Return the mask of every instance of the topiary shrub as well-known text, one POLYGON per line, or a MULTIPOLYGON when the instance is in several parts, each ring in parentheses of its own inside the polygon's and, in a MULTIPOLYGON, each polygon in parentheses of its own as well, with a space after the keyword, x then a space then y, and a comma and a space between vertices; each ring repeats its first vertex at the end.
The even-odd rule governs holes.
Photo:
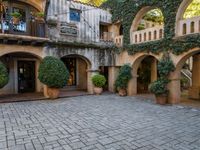
POLYGON ((106 78, 102 75, 97 74, 99 75, 95 75, 92 77, 92 81, 95 87, 97 87, 102 88, 106 83, 106 78))
POLYGON ((7 84, 9 81, 9 75, 7 69, 3 63, 1 61, 0 64, 0 88, 3 88, 6 84, 7 86, 7 84))
POLYGON ((115 82, 115 86, 117 90, 120 89, 127 89, 128 85, 128 83, 132 77, 132 72, 131 74, 132 69, 130 65, 128 64, 126 64, 120 68, 118 76, 115 82))
POLYGON ((168 93, 167 85, 169 82, 170 81, 164 78, 159 78, 159 79, 150 84, 149 90, 151 90, 149 91, 153 93, 157 96, 162 95, 167 95, 168 93))
POLYGON ((65 65, 61 60, 51 56, 46 56, 42 61, 39 68, 39 75, 38 77, 41 82, 51 88, 63 88, 67 83, 69 77, 69 73, 65 65))

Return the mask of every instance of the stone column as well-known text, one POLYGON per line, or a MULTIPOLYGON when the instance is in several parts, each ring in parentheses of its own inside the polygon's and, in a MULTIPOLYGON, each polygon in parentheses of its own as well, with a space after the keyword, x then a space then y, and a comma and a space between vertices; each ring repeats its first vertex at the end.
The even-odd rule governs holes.
POLYGON ((94 86, 92 82, 92 76, 94 76, 94 75, 99 73, 99 70, 87 70, 87 79, 88 77, 87 82, 88 82, 87 85, 87 90, 89 94, 94 94, 94 88, 93 90, 94 86))
POLYGON ((109 70, 108 77, 109 75, 108 79, 109 91, 111 92, 115 92, 115 86, 114 85, 119 72, 119 67, 109 67, 109 68, 108 72, 109 70))
POLYGON ((196 99, 200 99, 200 54, 196 55, 193 56, 193 61, 192 76, 192 86, 189 90, 189 98, 196 99))
POLYGON ((157 60, 155 59, 153 59, 151 65, 151 82, 153 82, 157 80, 157 60))
POLYGON ((181 94, 180 83, 180 71, 176 70, 175 72, 170 73, 170 74, 169 78, 170 82, 168 85, 169 94, 168 97, 168 103, 172 104, 176 104, 180 103, 181 94))
POLYGON ((131 80, 129 82, 127 92, 128 92, 128 96, 133 96, 137 94, 137 76, 138 78, 137 74, 132 73, 134 74, 131 76, 133 76, 131 80))

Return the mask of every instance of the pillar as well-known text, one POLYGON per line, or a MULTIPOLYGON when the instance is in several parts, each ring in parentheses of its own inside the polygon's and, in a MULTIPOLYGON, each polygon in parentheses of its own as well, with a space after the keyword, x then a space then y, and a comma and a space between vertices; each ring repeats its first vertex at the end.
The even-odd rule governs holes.
POLYGON ((196 99, 200 99, 200 54, 196 55, 193 56, 193 61, 192 76, 192 86, 189 90, 189 98, 196 99))
POLYGON ((170 81, 168 85, 169 94, 168 97, 168 103, 172 104, 176 104, 180 103, 181 97, 180 81, 180 77, 181 75, 180 70, 177 70, 175 71, 171 73, 170 72, 169 79, 170 81))
POLYGON ((128 92, 128 96, 133 96, 137 94, 137 79, 138 75, 134 73, 132 74, 132 78, 129 82, 127 92, 128 92))
POLYGON ((111 92, 115 92, 115 82, 117 78, 119 71, 119 67, 109 67, 108 70, 109 68, 108 72, 109 70, 108 77, 109 75, 108 79, 109 91, 111 92))
POLYGON ((87 85, 87 89, 89 94, 94 94, 94 86, 92 82, 92 78, 94 75, 99 73, 99 70, 87 70, 87 78, 88 76, 87 83, 88 81, 87 85))
POLYGON ((153 59, 151 65, 151 82, 153 82, 157 80, 157 60, 155 59, 153 59))

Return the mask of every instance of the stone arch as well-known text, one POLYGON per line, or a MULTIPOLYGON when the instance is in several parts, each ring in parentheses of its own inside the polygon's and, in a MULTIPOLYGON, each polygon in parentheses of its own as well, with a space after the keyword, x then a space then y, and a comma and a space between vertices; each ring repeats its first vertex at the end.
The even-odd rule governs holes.
POLYGON ((138 55, 137 53, 133 59, 131 66, 132 66, 132 73, 133 77, 129 84, 128 89, 128 95, 131 95, 129 96, 137 94, 137 85, 138 69, 141 63, 146 57, 151 56, 154 58, 155 58, 155 60, 159 61, 162 57, 161 53, 160 55, 156 55, 152 53, 138 53, 138 55))
POLYGON ((43 10, 44 12, 44 2, 41 0, 28 0, 30 1, 24 0, 19 0, 19 1, 30 5, 34 7, 38 10, 42 12, 43 10))
POLYGON ((174 104, 179 103, 180 101, 181 95, 180 82, 181 70, 184 64, 187 60, 187 59, 196 54, 200 53, 200 47, 195 47, 197 48, 194 48, 190 50, 189 51, 177 56, 173 54, 171 54, 171 57, 174 63, 175 67, 175 71, 170 74, 169 79, 172 81, 169 84, 169 88, 168 86, 169 92, 169 100, 168 98, 169 103, 174 104))

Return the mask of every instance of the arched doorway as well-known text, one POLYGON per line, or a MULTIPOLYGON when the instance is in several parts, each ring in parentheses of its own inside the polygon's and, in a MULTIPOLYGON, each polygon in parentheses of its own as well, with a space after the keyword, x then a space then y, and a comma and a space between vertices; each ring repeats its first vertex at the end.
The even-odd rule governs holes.
POLYGON ((89 68, 90 70, 91 65, 89 60, 83 56, 77 55, 68 55, 61 58, 61 59, 64 63, 69 71, 70 76, 66 87, 65 87, 66 89, 81 90, 88 91, 88 79, 89 81, 88 72, 89 68))
POLYGON ((9 74, 9 78, 10 78, 9 82, 4 88, 0 90, 0 94, 10 94, 27 93, 42 92, 42 88, 43 88, 42 84, 40 82, 37 77, 38 75, 38 70, 41 59, 38 55, 33 54, 24 52, 14 52, 10 53, 7 53, 0 57, 0 61, 2 61, 6 66, 8 70, 9 74))
POLYGON ((179 103, 183 100, 191 100, 189 99, 196 100, 200 100, 200 49, 198 48, 188 51, 188 52, 174 58, 176 68, 174 72, 172 73, 171 73, 170 77, 169 92, 170 90, 169 97, 169 102, 173 104, 175 103, 179 103))
POLYGON ((132 71, 133 77, 129 84, 128 89, 129 96, 130 95, 135 95, 139 93, 139 94, 144 93, 149 93, 148 88, 150 83, 156 80, 157 80, 157 64, 159 57, 160 56, 156 56, 148 54, 140 54, 134 58, 134 61, 132 65, 133 70, 132 71))
POLYGON ((147 7, 144 7, 138 12, 133 21, 132 24, 130 31, 130 35, 131 43, 134 44, 150 41, 158 40, 164 37, 163 30, 164 32, 164 17, 161 10, 158 8, 149 6, 145 6, 147 7))

